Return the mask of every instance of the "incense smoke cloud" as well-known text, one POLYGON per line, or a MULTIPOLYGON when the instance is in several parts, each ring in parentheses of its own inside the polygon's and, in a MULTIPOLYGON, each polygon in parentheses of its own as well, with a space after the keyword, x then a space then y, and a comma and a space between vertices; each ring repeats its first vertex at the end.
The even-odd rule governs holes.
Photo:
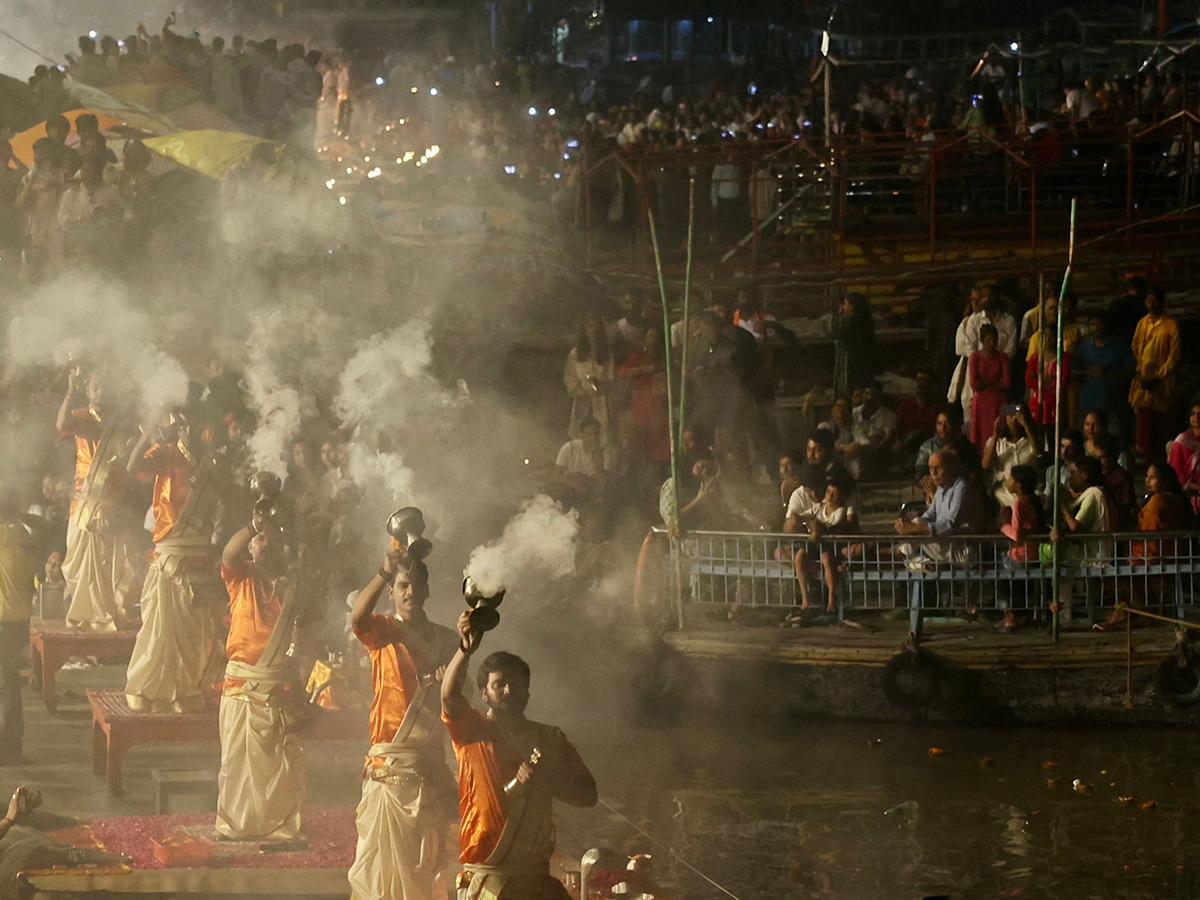
POLYGON ((35 290, 8 328, 9 357, 14 366, 65 365, 70 359, 82 359, 134 380, 142 415, 147 416, 166 406, 180 405, 187 400, 189 379, 181 364, 157 346, 153 322, 147 313, 132 308, 123 290, 108 282, 76 272, 56 278, 35 290))
POLYGON ((546 495, 538 495, 523 504, 519 512, 508 522, 499 538, 475 549, 471 554, 466 571, 484 594, 491 594, 514 585, 526 574, 534 571, 558 578, 574 573, 576 564, 576 542, 579 529, 576 512, 564 512, 556 502, 546 495))

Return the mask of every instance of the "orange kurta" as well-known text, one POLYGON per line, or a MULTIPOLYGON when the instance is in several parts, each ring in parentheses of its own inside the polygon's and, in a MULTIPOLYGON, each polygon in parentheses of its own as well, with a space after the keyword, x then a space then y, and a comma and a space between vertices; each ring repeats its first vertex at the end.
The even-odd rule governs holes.
POLYGON ((60 432, 65 436, 72 436, 76 444, 76 461, 74 479, 74 491, 70 506, 70 515, 74 515, 96 451, 102 432, 102 424, 88 407, 71 411, 67 429, 60 432))
POLYGON ((395 735, 419 686, 420 673, 433 671, 447 663, 457 646, 456 634, 447 628, 429 622, 429 632, 422 634, 395 617, 371 615, 364 629, 355 631, 355 635, 368 651, 372 664, 373 699, 370 711, 370 735, 372 744, 390 743, 395 735))
MULTIPOLYGON (((230 599, 230 619, 226 650, 227 659, 251 665, 257 664, 269 641, 282 610, 282 601, 277 591, 268 596, 249 565, 239 563, 234 568, 221 565, 221 575, 230 599)), ((226 677, 226 687, 234 687, 243 683, 243 679, 233 679, 226 677)))
MULTIPOLYGON (((1157 492, 1150 497, 1140 511, 1138 519, 1138 530, 1143 531, 1180 531, 1186 529, 1188 507, 1174 495, 1163 492, 1157 492)), ((1131 556, 1134 560, 1149 559, 1157 559, 1162 556, 1174 557, 1178 553, 1175 541, 1133 541, 1131 547, 1131 556)))
MULTIPOLYGON (((460 801, 460 862, 464 864, 484 864, 496 846, 507 820, 503 804, 503 786, 513 778, 525 757, 506 746, 495 722, 474 709, 470 709, 461 717, 453 720, 443 716, 457 758, 460 801)), ((548 862, 554 851, 554 827, 551 805, 546 806, 546 828, 541 829, 541 839, 525 861, 548 862)), ((566 769, 585 768, 576 750, 565 738, 561 738, 560 751, 564 756, 557 764, 566 769)))
MULTIPOLYGON (((176 445, 156 443, 145 452, 144 457, 147 463, 147 470, 155 475, 152 507, 154 516, 154 527, 151 540, 157 543, 169 537, 191 492, 190 482, 194 469, 176 445)), ((211 537, 212 525, 211 520, 195 523, 205 530, 211 537)))

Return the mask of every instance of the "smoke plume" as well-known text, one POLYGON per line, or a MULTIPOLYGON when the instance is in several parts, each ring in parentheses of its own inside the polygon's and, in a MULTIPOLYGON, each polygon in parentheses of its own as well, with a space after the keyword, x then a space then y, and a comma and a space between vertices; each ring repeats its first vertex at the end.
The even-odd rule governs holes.
POLYGON ((539 494, 523 504, 520 510, 506 525, 500 538, 475 549, 471 554, 466 571, 484 594, 492 594, 516 584, 527 572, 538 572, 557 578, 572 574, 575 570, 576 541, 579 529, 576 512, 563 512, 560 505, 546 495, 539 494))

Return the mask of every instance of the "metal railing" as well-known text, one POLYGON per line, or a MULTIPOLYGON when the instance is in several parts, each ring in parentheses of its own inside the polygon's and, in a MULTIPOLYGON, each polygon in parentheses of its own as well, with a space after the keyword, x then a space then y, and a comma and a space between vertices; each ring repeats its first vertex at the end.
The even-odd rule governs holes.
MULTIPOLYGON (((791 609, 801 606, 804 593, 797 576, 806 578, 811 607, 824 608, 831 578, 837 613, 908 609, 913 632, 919 632, 923 617, 975 610, 1045 610, 1051 608, 1054 571, 1048 538, 1035 538, 1022 545, 1023 558, 1009 539, 996 535, 910 538, 893 535, 828 536, 814 541, 800 535, 701 531, 688 533, 671 542, 672 564, 664 568, 668 589, 683 605, 791 609)), ((1200 557, 1193 532, 1145 532, 1062 537, 1059 547, 1060 605, 1084 612, 1094 622, 1098 611, 1120 604, 1162 609, 1181 619, 1200 578, 1200 557)))

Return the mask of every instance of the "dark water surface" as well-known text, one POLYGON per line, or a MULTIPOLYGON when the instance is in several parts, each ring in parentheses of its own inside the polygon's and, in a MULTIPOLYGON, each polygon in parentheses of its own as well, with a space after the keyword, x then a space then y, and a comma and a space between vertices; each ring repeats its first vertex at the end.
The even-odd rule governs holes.
MULTIPOLYGON (((615 739, 607 753, 593 750, 603 798, 635 824, 741 900, 785 898, 917 898, 944 895, 954 898, 1200 898, 1200 787, 1196 733, 1187 729, 973 729, 927 725, 879 725, 821 722, 783 728, 686 727, 615 739)), ((724 894, 603 807, 594 813, 561 815, 563 846, 605 845, 617 850, 653 852, 655 873, 678 897, 721 898, 724 894)))

